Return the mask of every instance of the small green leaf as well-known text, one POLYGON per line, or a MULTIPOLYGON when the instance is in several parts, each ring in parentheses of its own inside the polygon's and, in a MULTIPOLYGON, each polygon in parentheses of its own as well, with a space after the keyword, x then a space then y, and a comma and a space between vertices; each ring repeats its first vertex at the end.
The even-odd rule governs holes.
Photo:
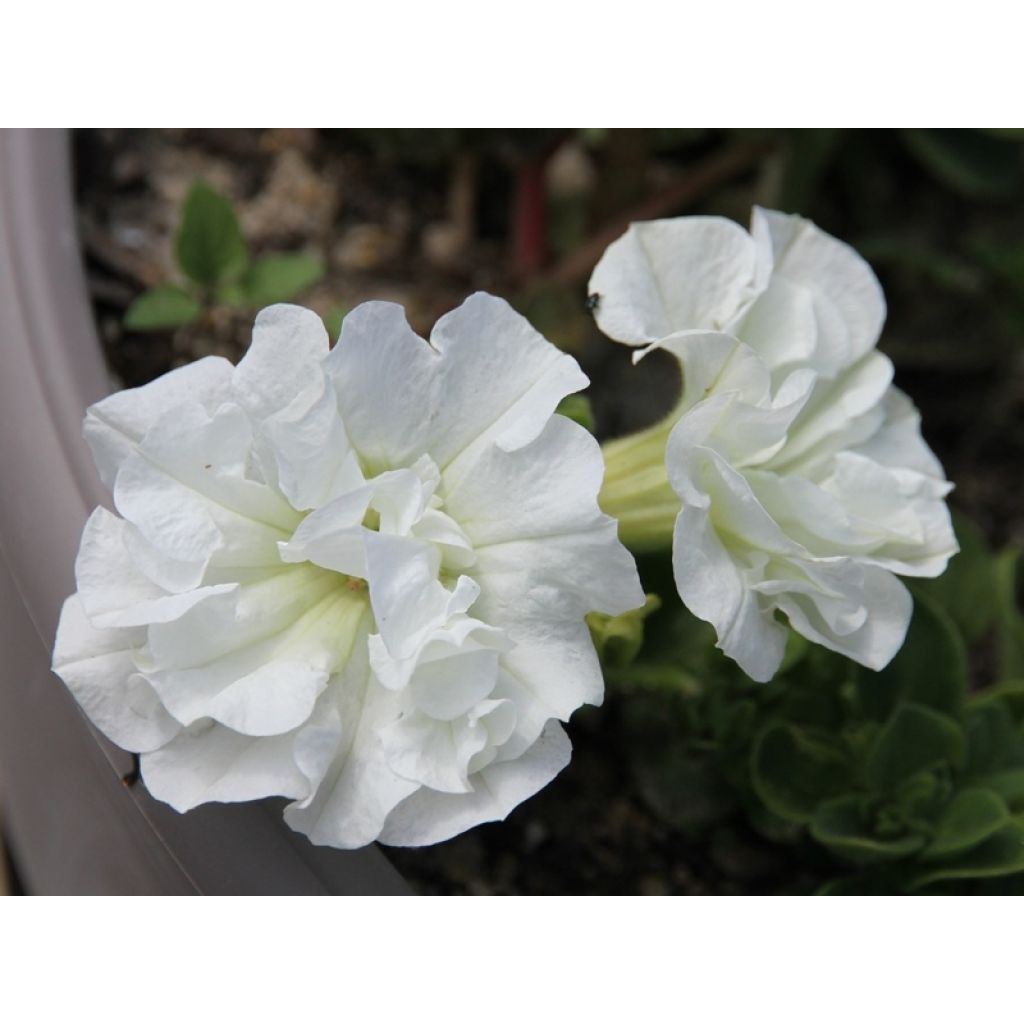
POLYGON ((1021 177, 1020 145, 1015 141, 986 134, 974 129, 904 129, 902 133, 908 149, 937 179, 952 189, 970 198, 981 199, 995 199, 1010 195, 1021 177))
POLYGON ((563 399, 560 403, 556 411, 560 414, 572 420, 582 426, 592 434, 595 429, 595 421, 591 402, 587 396, 580 394, 572 394, 563 399))
POLYGON ((857 687, 864 713, 870 718, 881 720, 887 719, 901 700, 909 700, 955 717, 960 716, 967 689, 967 659, 963 641, 948 615, 929 598, 917 593, 912 621, 904 645, 887 667, 876 673, 863 669, 857 671, 857 687))
POLYGON ((925 869, 913 877, 908 886, 912 892, 937 882, 958 879, 991 878, 1024 871, 1024 825, 1017 821, 1011 821, 983 842, 961 856, 939 865, 925 869))
POLYGON ((124 317, 124 326, 131 330, 148 331, 176 328, 192 322, 199 314, 201 310, 199 302, 190 293, 175 285, 167 284, 158 286, 143 293, 134 300, 128 308, 124 317))
POLYGON ((858 863, 875 863, 904 858, 914 853, 924 846, 926 839, 923 835, 913 834, 889 837, 881 837, 872 833, 869 822, 865 820, 863 798, 853 795, 847 795, 822 804, 818 809, 811 823, 811 835, 818 841, 840 856, 858 863))
POLYGON ((931 860, 943 859, 963 853, 987 839, 1005 825, 1010 819, 1009 811, 1004 801, 996 794, 989 790, 981 788, 968 788, 957 793, 949 803, 939 819, 935 836, 932 841, 921 854, 922 859, 931 860))
POLYGON ((800 728, 790 723, 773 723, 763 730, 756 741, 751 756, 751 773, 754 789, 768 809, 788 821, 809 822, 821 802, 844 792, 850 781, 851 770, 841 743, 829 734, 800 728))
POLYGON ((203 182, 197 182, 192 186, 185 200, 176 241, 177 259, 182 270, 193 280, 202 286, 211 287, 237 279, 244 272, 248 259, 247 249, 233 208, 228 200, 203 182))
POLYGON ((908 779, 919 772, 944 764, 955 766, 961 764, 964 758, 965 738, 959 723, 948 716, 921 705, 906 703, 898 708, 892 717, 881 729, 869 754, 865 770, 866 783, 879 794, 894 793, 908 779))
POLYGON ((242 279, 242 294, 247 304, 260 307, 290 300, 304 290, 317 283, 323 276, 324 270, 322 261, 316 256, 305 253, 291 253, 267 256, 255 261, 242 279))

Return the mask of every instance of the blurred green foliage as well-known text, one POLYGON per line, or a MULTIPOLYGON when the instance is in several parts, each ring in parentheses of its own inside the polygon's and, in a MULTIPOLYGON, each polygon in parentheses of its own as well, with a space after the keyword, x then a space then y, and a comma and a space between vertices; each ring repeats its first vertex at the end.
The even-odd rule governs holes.
POLYGON ((174 329, 195 322, 209 306, 219 305, 250 310, 289 300, 321 279, 324 273, 322 262, 315 256, 305 253, 270 254, 256 259, 251 257, 234 209, 228 199, 202 181, 193 184, 183 204, 174 247, 177 264, 184 277, 183 283, 165 283, 141 293, 128 308, 123 319, 127 328, 142 331, 174 329))
MULTIPOLYGON (((605 659, 611 687, 630 699, 619 702, 635 782, 649 808, 688 841, 712 846, 723 831, 736 839, 738 821, 756 840, 789 849, 787 875, 824 894, 975 892, 1024 883, 1024 621, 1017 591, 1020 553, 1012 549, 995 558, 974 525, 959 515, 955 524, 962 548, 945 577, 915 584, 915 614, 903 649, 885 669, 875 673, 793 635, 781 673, 769 684, 753 684, 714 650, 711 629, 673 602, 648 619, 644 648, 629 643, 627 665, 605 659), (969 686, 970 657, 995 651, 994 683, 972 693, 969 686)), ((664 570, 653 561, 644 566, 649 587, 664 570)))

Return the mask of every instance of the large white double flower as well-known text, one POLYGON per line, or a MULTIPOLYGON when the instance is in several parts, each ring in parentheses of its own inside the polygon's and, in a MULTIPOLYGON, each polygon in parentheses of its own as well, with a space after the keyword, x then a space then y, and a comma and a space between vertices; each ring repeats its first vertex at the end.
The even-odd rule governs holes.
POLYGON ((501 818, 565 767, 571 750, 558 721, 603 696, 602 679, 583 615, 595 609, 616 615, 643 602, 635 567, 596 501, 603 470, 599 448, 586 431, 553 412, 560 399, 588 383, 574 360, 559 352, 500 300, 479 293, 439 321, 428 344, 411 331, 399 306, 370 302, 349 313, 333 351, 319 317, 295 306, 273 306, 258 315, 250 350, 237 366, 209 357, 89 409, 85 432, 119 515, 98 508, 85 529, 76 568, 78 592, 65 602, 53 664, 97 726, 121 747, 141 753, 141 772, 150 793, 183 811, 205 802, 287 796, 286 821, 317 843, 349 848, 374 841, 411 846, 439 841, 483 821, 501 818))
POLYGON ((719 646, 756 680, 770 679, 782 660, 786 634, 777 612, 805 637, 877 670, 888 662, 903 642, 912 610, 911 596, 895 575, 938 576, 957 549, 944 499, 950 488, 938 462, 921 437, 918 414, 906 396, 892 385, 893 364, 875 348, 885 316, 884 294, 868 265, 853 250, 801 218, 755 208, 750 233, 722 217, 694 217, 635 224, 605 252, 590 281, 598 324, 611 338, 633 345, 666 349, 680 359, 684 383, 681 401, 666 420, 641 434, 605 445, 608 473, 601 506, 621 520, 623 537, 638 549, 672 542, 676 584, 685 605, 716 628, 719 646))

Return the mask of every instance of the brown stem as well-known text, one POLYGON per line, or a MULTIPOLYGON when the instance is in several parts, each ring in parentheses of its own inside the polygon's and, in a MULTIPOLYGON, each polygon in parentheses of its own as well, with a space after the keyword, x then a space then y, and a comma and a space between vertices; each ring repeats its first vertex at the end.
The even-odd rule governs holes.
POLYGON ((532 287, 544 287, 574 285, 587 276, 609 244, 621 235, 631 222, 653 219, 669 215, 697 201, 723 183, 740 175, 751 167, 772 148, 770 143, 757 142, 737 145, 714 155, 657 193, 609 220, 583 244, 561 261, 548 273, 532 282, 532 287))

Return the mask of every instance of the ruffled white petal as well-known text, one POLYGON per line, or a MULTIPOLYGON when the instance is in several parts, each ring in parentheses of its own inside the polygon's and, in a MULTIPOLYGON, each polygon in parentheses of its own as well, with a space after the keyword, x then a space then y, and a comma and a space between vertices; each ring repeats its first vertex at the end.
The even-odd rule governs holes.
POLYGON ((492 446, 511 452, 536 439, 563 398, 586 387, 589 382, 574 359, 551 346, 526 320, 501 299, 478 292, 438 321, 431 335, 431 344, 442 356, 441 405, 430 429, 429 450, 445 475, 449 488, 492 446), (491 382, 487 389, 479 387, 482 380, 491 382))
POLYGON ((255 737, 239 734, 224 726, 212 723, 201 723, 193 729, 182 731, 177 737, 158 749, 143 755, 140 760, 142 778, 151 795, 182 813, 207 802, 242 802, 272 796, 303 798, 309 790, 309 781, 296 763, 294 735, 255 737))
POLYGON ((613 339, 634 345, 650 344, 678 331, 697 328, 726 331, 759 293, 758 255, 752 238, 731 220, 715 217, 690 217, 632 224, 624 235, 608 247, 595 269, 588 285, 589 294, 598 296, 595 314, 600 330, 613 339))
POLYGON ((877 279, 865 260, 848 245, 822 231, 805 218, 758 208, 753 211, 751 233, 759 244, 770 247, 772 255, 772 281, 780 279, 805 290, 811 296, 817 328, 817 349, 807 364, 829 378, 856 362, 873 348, 879 338, 886 313, 884 296, 877 279))
POLYGON ((392 810, 380 835, 381 842, 397 846, 419 846, 443 841, 483 822, 502 820, 518 805, 549 783, 570 762, 571 746, 563 730, 555 723, 549 723, 543 734, 529 749, 514 760, 495 763, 480 771, 472 794, 447 794, 424 788, 419 789, 392 810))
POLYGON ((112 740, 125 749, 137 752, 155 750, 172 739, 182 727, 165 710, 149 683, 137 672, 133 657, 134 651, 144 640, 141 630, 121 629, 96 629, 90 622, 77 595, 72 595, 63 606, 55 642, 53 669, 60 675, 92 722, 112 740))
POLYGON ((602 681, 583 615, 592 610, 620 611, 643 603, 635 567, 596 502, 603 462, 593 438, 553 412, 561 398, 587 384, 576 362, 547 343, 502 300, 478 294, 437 324, 429 345, 410 330, 399 307, 373 302, 352 312, 332 353, 321 320, 298 307, 274 306, 259 315, 249 351, 236 369, 214 359, 91 409, 87 429, 121 516, 98 509, 86 527, 76 568, 80 592, 65 607, 54 663, 92 719, 119 743, 143 752, 142 775, 152 794, 182 811, 206 802, 289 797, 286 821, 318 843, 354 849, 391 831, 403 842, 423 841, 503 814, 554 776, 568 757, 567 743, 548 723, 602 697, 602 681), (423 817, 431 812, 427 792, 442 797, 434 827, 423 817))
POLYGON ((230 383, 234 368, 226 359, 211 356, 171 371, 145 386, 116 393, 90 407, 87 411, 83 430, 101 478, 106 486, 112 490, 117 471, 124 460, 136 448, 151 427, 163 416, 186 402, 196 402, 211 411, 230 395, 230 383))

